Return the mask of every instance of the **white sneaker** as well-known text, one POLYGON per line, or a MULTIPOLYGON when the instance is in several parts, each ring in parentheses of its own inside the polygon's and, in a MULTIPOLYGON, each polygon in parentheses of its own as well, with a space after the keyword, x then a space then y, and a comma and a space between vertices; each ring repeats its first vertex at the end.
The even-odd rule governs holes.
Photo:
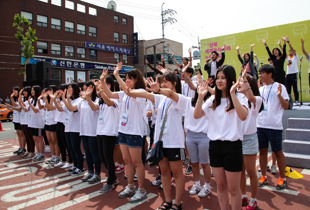
POLYGON ((271 174, 275 174, 274 175, 278 173, 277 170, 276 166, 274 165, 272 165, 271 168, 271 174))
POLYGON ((198 194, 198 197, 205 197, 211 193, 211 189, 205 185, 203 185, 200 190, 198 194))
POLYGON ((65 165, 67 163, 61 162, 58 163, 53 166, 56 167, 60 167, 65 165))
POLYGON ((199 186, 195 184, 194 184, 189 192, 190 195, 194 195, 200 192, 200 186, 199 186))
POLYGON ((45 145, 44 153, 48 153, 51 152, 50 147, 49 145, 45 145))
POLYGON ((74 165, 73 164, 72 162, 71 164, 66 162, 61 168, 61 169, 65 169, 70 168, 74 165))
POLYGON ((132 196, 129 200, 130 203, 133 203, 141 201, 147 198, 147 194, 145 189, 144 192, 139 191, 141 190, 136 190, 136 191, 133 197, 132 196))

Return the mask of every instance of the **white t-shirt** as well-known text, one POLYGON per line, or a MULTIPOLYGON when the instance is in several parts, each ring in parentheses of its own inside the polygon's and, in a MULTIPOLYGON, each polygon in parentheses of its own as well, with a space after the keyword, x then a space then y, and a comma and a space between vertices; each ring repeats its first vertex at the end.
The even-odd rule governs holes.
POLYGON ((189 130, 193 132, 201 132, 207 134, 208 122, 209 121, 205 118, 194 119, 194 111, 195 107, 192 106, 192 98, 186 97, 179 97, 179 100, 177 104, 176 103, 176 107, 182 109, 180 110, 185 110, 184 128, 186 133, 189 130))
MULTIPOLYGON (((28 118, 29 114, 27 113, 30 111, 26 112, 22 109, 21 108, 20 120, 20 124, 23 125, 28 125, 28 118)), ((25 101, 24 104, 26 109, 29 110, 28 107, 29 109, 29 105, 28 101, 25 101)))
MULTIPOLYGON (((190 88, 187 82, 186 84, 185 81, 182 80, 181 82, 182 88, 182 95, 185 95, 183 96, 194 98, 195 96, 195 91, 190 88)), ((197 82, 193 82, 194 85, 197 86, 196 83, 197 82)))
MULTIPOLYGON (((30 106, 29 107, 30 111, 29 112, 28 127, 33 128, 43 129, 44 127, 44 123, 42 115, 42 111, 45 109, 39 109, 38 101, 37 100, 35 107, 35 108, 39 110, 37 113, 34 112, 30 106)), ((42 101, 41 99, 41 103, 42 105, 42 101)))
POLYGON ((310 73, 310 55, 309 53, 307 59, 309 63, 308 73, 310 73))
MULTIPOLYGON (((80 131, 80 112, 77 111, 73 112, 69 111, 66 107, 66 106, 61 107, 66 111, 67 114, 65 120, 65 132, 72 132, 79 133, 80 131)), ((73 106, 78 104, 78 103, 83 99, 79 97, 80 98, 73 99, 71 102, 73 106)))
MULTIPOLYGON (((163 141, 163 148, 185 148, 184 141, 184 134, 182 124, 182 115, 184 110, 182 108, 175 106, 178 104, 172 100, 172 104, 169 109, 167 113, 167 119, 166 123, 167 129, 164 129, 168 132, 164 132, 161 140, 163 141)), ((171 99, 166 97, 167 96, 159 95, 154 95, 155 103, 155 107, 157 110, 157 114, 155 130, 154 135, 154 145, 158 141, 162 124, 162 120, 164 119, 165 111, 170 103, 171 99)), ((179 99, 184 96, 180 94, 177 95, 179 95, 179 99)))
POLYGON ((118 136, 119 122, 120 109, 118 100, 116 99, 111 99, 114 103, 114 105, 112 106, 108 106, 104 103, 99 106, 99 115, 97 123, 97 130, 96 134, 98 135, 113 136, 118 136))
POLYGON ((152 120, 152 124, 153 126, 156 122, 156 119, 155 106, 150 100, 149 103, 147 105, 146 109, 147 111, 151 111, 152 113, 151 122, 152 120))
POLYGON ((57 121, 54 120, 55 115, 56 111, 56 110, 47 111, 46 109, 45 114, 45 124, 48 125, 53 125, 57 124, 57 121))
POLYGON ((263 99, 262 98, 261 96, 255 96, 256 100, 256 104, 251 103, 251 109, 249 106, 248 111, 248 115, 246 120, 241 122, 243 123, 241 125, 242 127, 243 135, 251 135, 257 132, 257 126, 256 121, 257 123, 257 117, 262 104, 263 99))
POLYGON ((288 56, 287 56, 286 60, 287 58, 287 74, 294 74, 299 72, 298 67, 298 62, 299 58, 297 54, 295 54, 297 55, 292 57, 292 58, 288 56))
MULTIPOLYGON (((259 89, 260 93, 263 98, 264 108, 264 110, 258 114, 257 121, 257 127, 278 130, 283 130, 282 119, 284 111, 282 107, 278 95, 277 97, 277 92, 279 84, 278 82, 274 82, 273 84, 269 85, 265 85, 259 89)), ((290 100, 286 89, 284 85, 281 84, 282 88, 282 94, 281 92, 282 97, 286 100, 290 100)))
MULTIPOLYGON (((20 123, 20 116, 21 112, 18 111, 13 109, 13 118, 12 122, 16 123, 20 123)), ((21 108, 19 104, 17 105, 19 106, 12 106, 15 108, 21 108)))
MULTIPOLYGON (((209 120, 208 133, 208 137, 212 140, 232 141, 243 140, 243 134, 241 126, 241 121, 236 112, 235 109, 231 110, 227 112, 226 110, 229 103, 229 98, 221 98, 221 102, 219 106, 217 106, 215 110, 211 109, 210 107, 212 104, 215 96, 213 95, 202 105, 202 109, 206 115, 204 117, 209 120)), ((241 104, 247 108, 248 108, 248 103, 246 97, 242 94, 237 93, 237 96, 241 104)))
MULTIPOLYGON (((65 123, 66 113, 67 112, 61 111, 63 112, 58 111, 57 107, 54 114, 54 121, 58 122, 65 123)), ((61 108, 63 105, 64 107, 64 102, 62 101, 60 101, 61 108)))
MULTIPOLYGON (((119 123, 119 129, 118 131, 124 134, 133 135, 140 135, 142 138, 145 134, 147 129, 144 117, 145 109, 145 98, 138 98, 140 97, 134 98, 127 96, 123 91, 119 91, 121 92, 118 92, 119 97, 118 102, 122 104, 120 112, 120 117, 121 119, 119 123), (125 116, 127 112, 127 122, 123 123, 122 124, 122 119, 126 118, 125 116)), ((146 91, 143 89, 138 89, 138 91, 146 91)))
MULTIPOLYGON (((195 82, 197 81, 198 83, 197 75, 196 75, 192 77, 192 81, 195 82)), ((201 75, 201 79, 203 80, 203 75, 201 75)))
MULTIPOLYGON (((98 135, 96 133, 97 129, 97 124, 99 111, 98 110, 94 111, 92 110, 87 101, 83 99, 78 103, 76 105, 80 114, 80 136, 89 136, 94 137, 98 135)), ((99 105, 99 98, 96 98, 94 102, 94 104, 99 105)))

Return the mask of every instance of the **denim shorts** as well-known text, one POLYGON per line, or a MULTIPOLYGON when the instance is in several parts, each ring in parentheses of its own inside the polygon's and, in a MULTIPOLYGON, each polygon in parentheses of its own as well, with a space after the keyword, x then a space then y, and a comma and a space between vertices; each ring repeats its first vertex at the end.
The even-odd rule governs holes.
POLYGON ((139 135, 134 135, 124 134, 119 132, 118 139, 120 145, 127 145, 127 147, 142 148, 143 146, 143 137, 142 137, 139 135))
POLYGON ((242 143, 243 147, 243 154, 246 155, 253 155, 258 153, 258 140, 257 133, 250 135, 245 135, 244 134, 242 143))

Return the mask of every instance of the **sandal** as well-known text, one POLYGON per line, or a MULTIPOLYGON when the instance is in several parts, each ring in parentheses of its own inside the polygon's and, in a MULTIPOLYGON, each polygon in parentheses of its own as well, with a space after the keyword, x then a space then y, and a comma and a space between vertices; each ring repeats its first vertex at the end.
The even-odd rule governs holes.
POLYGON ((168 210, 172 208, 172 202, 168 202, 166 201, 156 210, 168 210))
POLYGON ((177 205, 178 204, 173 204, 173 207, 172 205, 171 210, 183 210, 182 205, 183 204, 177 205))

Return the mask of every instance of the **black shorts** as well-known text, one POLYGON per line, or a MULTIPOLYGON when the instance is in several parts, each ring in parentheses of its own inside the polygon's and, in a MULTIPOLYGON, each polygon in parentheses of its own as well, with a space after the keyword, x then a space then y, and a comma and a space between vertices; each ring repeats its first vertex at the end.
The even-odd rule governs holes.
POLYGON ((164 158, 165 156, 168 160, 169 161, 175 161, 184 160, 185 158, 185 149, 183 148, 163 148, 164 158))
POLYGON ((31 128, 32 137, 33 136, 42 136, 43 134, 43 129, 35 128, 31 128))
POLYGON ((14 123, 14 129, 17 130, 22 130, 21 127, 20 123, 14 123))
POLYGON ((52 132, 56 132, 57 126, 57 124, 51 125, 47 125, 45 124, 44 130, 47 131, 52 132))
POLYGON ((233 172, 237 172, 242 171, 243 165, 242 140, 232 141, 225 141, 217 140, 215 141, 210 141, 209 148, 210 162, 210 166, 213 167, 223 167, 225 171, 233 172))

